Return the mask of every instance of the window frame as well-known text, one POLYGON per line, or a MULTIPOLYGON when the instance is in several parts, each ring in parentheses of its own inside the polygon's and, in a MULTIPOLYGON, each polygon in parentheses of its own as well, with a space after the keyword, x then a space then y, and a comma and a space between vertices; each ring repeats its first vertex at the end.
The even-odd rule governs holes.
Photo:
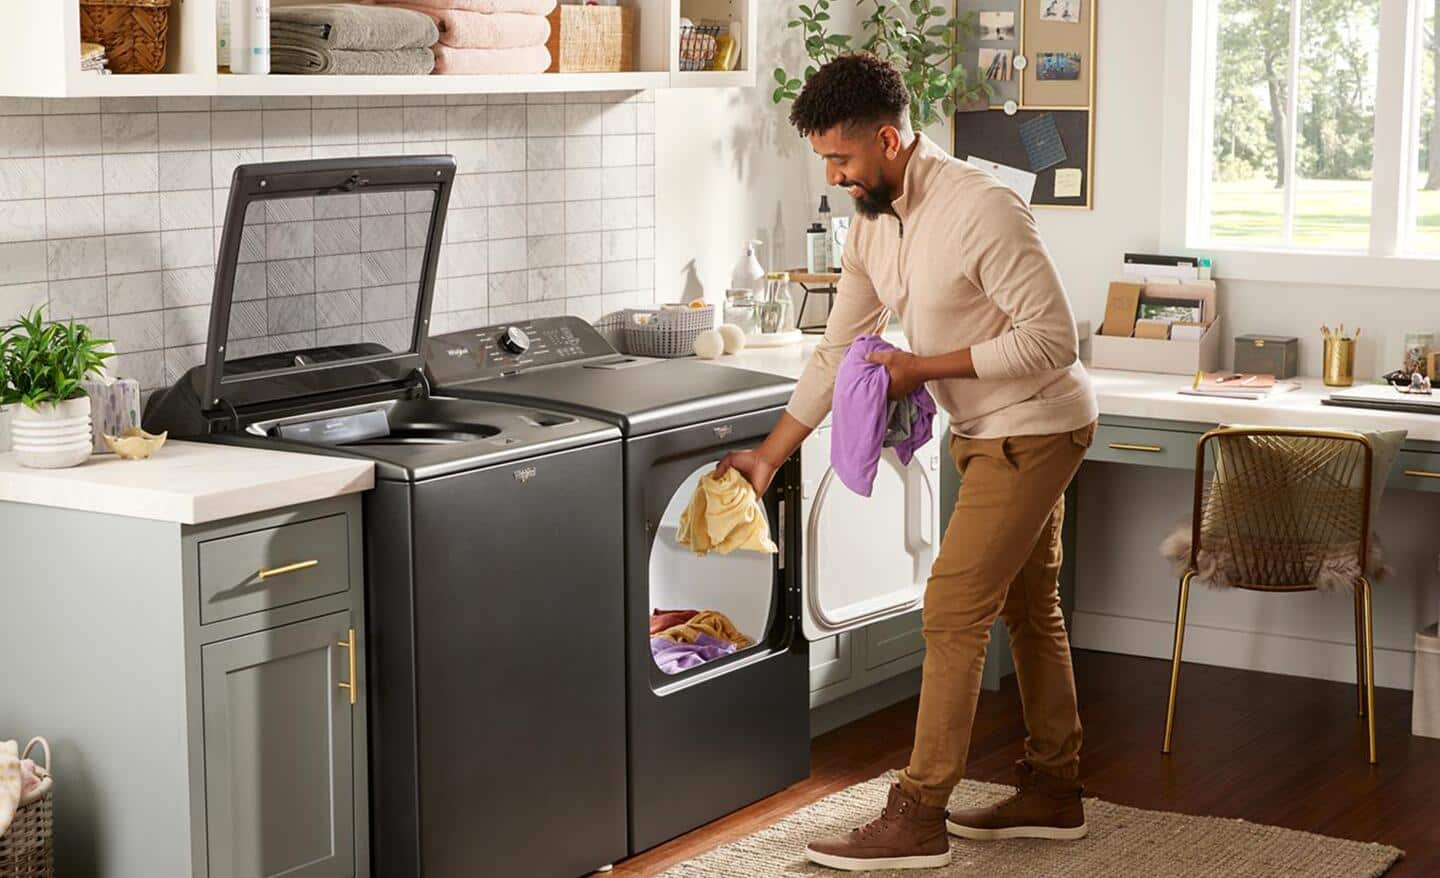
MULTIPOLYGON (((1422 257, 1407 249, 1415 228, 1414 187, 1419 146, 1420 92, 1418 79, 1424 0, 1381 0, 1379 58, 1377 80, 1370 241, 1366 252, 1208 241, 1209 185, 1213 157, 1211 145, 1215 47, 1218 37, 1217 0, 1170 0, 1165 13, 1164 131, 1162 137, 1162 244, 1169 250, 1214 258, 1216 277, 1262 281, 1413 288, 1440 287, 1440 254, 1422 257)), ((1299 21, 1292 17, 1291 105, 1298 101, 1295 31, 1299 21)), ((1286 196, 1292 207, 1296 186, 1289 186, 1286 196)), ((1298 119, 1293 111, 1288 119, 1293 131, 1298 119)), ((1293 9, 1305 0, 1290 0, 1293 9)))

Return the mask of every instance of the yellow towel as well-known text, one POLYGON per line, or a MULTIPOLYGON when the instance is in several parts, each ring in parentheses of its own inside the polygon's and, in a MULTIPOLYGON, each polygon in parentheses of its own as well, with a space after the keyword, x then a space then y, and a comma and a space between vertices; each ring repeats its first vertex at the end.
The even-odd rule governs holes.
POLYGON ((739 471, 730 468, 722 478, 710 473, 701 479, 688 508, 682 514, 676 541, 703 556, 713 550, 725 556, 738 549, 773 554, 779 550, 771 539, 764 510, 751 485, 739 471))
POLYGON ((686 623, 674 626, 661 632, 656 636, 682 643, 693 643, 701 633, 716 639, 735 644, 737 648, 744 649, 753 645, 754 641, 740 631, 728 617, 717 611, 707 611, 699 614, 686 623))

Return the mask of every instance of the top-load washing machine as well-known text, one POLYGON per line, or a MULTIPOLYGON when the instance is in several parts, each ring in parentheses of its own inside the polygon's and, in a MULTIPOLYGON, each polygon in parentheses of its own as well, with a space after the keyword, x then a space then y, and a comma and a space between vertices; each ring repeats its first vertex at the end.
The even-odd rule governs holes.
MULTIPOLYGON (((449 399, 431 395, 421 362, 443 221, 455 167, 451 158, 412 157, 244 165, 234 173, 220 256, 205 363, 150 400, 144 426, 173 435, 301 452, 355 456, 376 462, 378 483, 363 499, 368 629, 361 639, 368 723, 372 874, 389 878, 501 875, 573 878, 627 854, 623 581, 620 430, 611 423, 531 405, 449 399)), ((251 841, 266 863, 291 863, 299 827, 251 841)), ((284 798, 288 781, 282 765, 262 764, 248 783, 264 800, 284 798)), ((346 843, 329 836, 305 840, 321 847, 346 843)))
POLYGON ((655 361, 620 356, 591 325, 579 319, 562 316, 437 336, 427 345, 425 359, 436 393, 557 409, 615 424, 624 434, 624 523, 626 568, 625 645, 628 674, 629 837, 631 853, 645 850, 773 793, 809 775, 808 646, 800 625, 800 476, 798 459, 786 465, 763 500, 771 531, 781 550, 774 556, 744 551, 699 558, 676 541, 680 517, 700 480, 730 451, 757 446, 776 424, 794 387, 788 379, 689 360, 655 361), (663 611, 718 612, 736 628, 734 647, 693 666, 679 667, 660 660, 651 635, 666 624, 663 611))

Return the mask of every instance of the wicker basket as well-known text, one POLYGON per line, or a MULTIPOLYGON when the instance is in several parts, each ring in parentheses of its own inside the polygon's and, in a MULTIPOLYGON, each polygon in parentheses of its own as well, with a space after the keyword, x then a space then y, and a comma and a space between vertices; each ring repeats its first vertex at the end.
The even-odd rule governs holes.
POLYGON ((715 58, 718 50, 718 39, 724 29, 718 25, 702 24, 700 25, 682 25, 680 31, 680 49, 679 66, 682 71, 700 71, 707 70, 715 58))
POLYGON ((551 34, 547 46, 551 54, 551 65, 547 72, 576 73, 634 71, 633 51, 635 27, 635 9, 631 7, 560 5, 550 14, 551 34))
POLYGON ((54 878, 52 789, 53 783, 49 770, 51 760, 48 742, 38 737, 30 740, 21 758, 27 758, 37 742, 44 751, 45 765, 36 767, 36 773, 40 780, 39 786, 22 798, 10 827, 0 838, 0 878, 54 878))
POLYGON ((694 354, 694 342, 700 334, 714 327, 714 307, 708 305, 700 308, 654 309, 628 309, 625 313, 624 334, 626 353, 635 356, 670 358, 686 357, 694 354))
POLYGON ((106 48, 109 69, 116 73, 158 73, 164 70, 166 62, 166 46, 171 0, 83 0, 80 4, 80 24, 82 41, 100 44, 106 48))

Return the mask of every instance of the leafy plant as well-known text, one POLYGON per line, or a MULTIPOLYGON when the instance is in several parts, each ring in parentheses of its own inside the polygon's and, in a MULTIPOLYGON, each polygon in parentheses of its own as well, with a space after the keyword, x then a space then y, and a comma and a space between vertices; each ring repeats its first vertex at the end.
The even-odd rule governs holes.
POLYGON ((20 316, 14 325, 0 327, 0 405, 20 403, 34 410, 42 403, 58 403, 86 395, 80 383, 85 376, 99 369, 112 354, 99 349, 109 341, 94 338, 88 326, 72 322, 45 324, 41 308, 37 307, 29 316, 20 316))
MULTIPOLYGON (((911 97, 911 121, 919 130, 954 112, 958 107, 993 95, 992 86, 978 72, 972 73, 957 61, 958 54, 977 31, 977 17, 974 12, 952 17, 945 8, 925 0, 910 0, 906 3, 883 0, 863 0, 874 7, 862 23, 865 32, 858 48, 892 62, 900 71, 911 97)), ((813 5, 801 2, 788 28, 803 30, 805 49, 810 62, 799 77, 780 67, 775 68, 773 102, 794 101, 805 84, 826 62, 857 49, 854 36, 829 32, 831 0, 814 0, 813 5)))

